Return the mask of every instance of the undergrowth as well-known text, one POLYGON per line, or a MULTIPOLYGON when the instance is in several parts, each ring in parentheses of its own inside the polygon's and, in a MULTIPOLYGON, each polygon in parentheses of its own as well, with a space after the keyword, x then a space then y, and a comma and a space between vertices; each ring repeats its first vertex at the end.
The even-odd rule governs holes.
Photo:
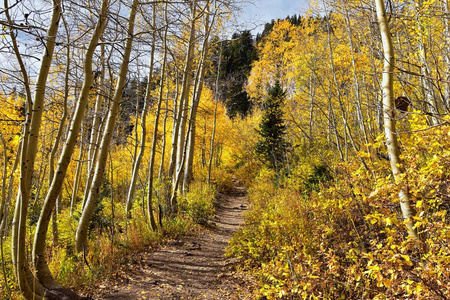
POLYGON ((227 254, 239 258, 242 268, 252 273, 261 283, 255 297, 271 299, 448 299, 450 295, 450 228, 447 214, 450 208, 450 151, 450 128, 427 129, 425 121, 414 118, 411 126, 412 133, 402 136, 403 158, 407 167, 407 181, 416 212, 414 216, 415 226, 420 234, 420 240, 409 237, 400 213, 398 195, 400 188, 393 182, 387 160, 379 159, 373 154, 377 148, 383 151, 383 138, 379 138, 376 143, 369 145, 347 162, 333 161, 331 157, 323 160, 310 153, 307 159, 299 161, 289 176, 278 176, 265 168, 261 170, 249 189, 251 208, 246 217, 246 226, 234 236, 227 254), (361 162, 363 158, 367 169, 361 162))
MULTIPOLYGON (((155 248, 169 240, 180 238, 188 234, 194 234, 202 229, 198 224, 205 224, 214 214, 213 202, 216 194, 215 188, 209 187, 205 184, 193 183, 187 195, 179 199, 181 208, 178 214, 164 217, 161 221, 162 225, 157 231, 153 231, 149 224, 146 213, 139 201, 136 201, 127 225, 125 223, 125 206, 121 203, 113 202, 107 196, 101 199, 91 224, 88 252, 84 253, 76 253, 73 239, 78 224, 79 214, 70 215, 68 208, 59 213, 58 224, 58 244, 47 248, 47 257, 50 269, 55 277, 63 286, 71 288, 86 294, 93 290, 93 286, 105 279, 118 276, 123 268, 132 260, 134 254, 155 248)), ((13 292, 11 299, 21 299, 21 294, 17 292, 18 288, 14 279, 11 263, 6 265, 9 287, 13 292)), ((6 238, 4 242, 5 262, 11 262, 10 240, 6 238)), ((6 291, 1 287, 2 295, 6 295, 6 291)))

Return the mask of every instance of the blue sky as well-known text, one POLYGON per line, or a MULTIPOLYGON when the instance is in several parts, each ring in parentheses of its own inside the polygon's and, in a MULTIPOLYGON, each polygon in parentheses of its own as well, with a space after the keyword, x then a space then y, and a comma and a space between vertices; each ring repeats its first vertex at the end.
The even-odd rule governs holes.
POLYGON ((272 19, 283 18, 288 15, 301 14, 307 9, 308 5, 307 0, 253 0, 252 3, 247 3, 242 9, 242 19, 238 21, 240 23, 243 21, 248 24, 248 29, 259 26, 254 32, 258 32, 261 31, 261 26, 266 23, 271 21, 272 19))

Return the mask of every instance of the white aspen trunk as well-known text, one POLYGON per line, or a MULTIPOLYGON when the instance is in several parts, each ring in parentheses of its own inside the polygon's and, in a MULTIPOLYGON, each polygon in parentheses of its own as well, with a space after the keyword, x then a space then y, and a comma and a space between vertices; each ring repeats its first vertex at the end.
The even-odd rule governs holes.
POLYGON ((20 155, 21 143, 19 143, 18 149, 15 160, 10 171, 8 178, 8 186, 6 190, 5 202, 4 213, 4 217, 0 219, 0 237, 4 236, 3 237, 8 235, 8 229, 7 216, 9 215, 9 211, 11 203, 12 196, 13 194, 14 178, 14 174, 16 171, 19 164, 20 159, 20 155))
POLYGON ((311 150, 313 146, 313 140, 312 135, 313 137, 314 119, 314 111, 316 88, 315 77, 316 79, 315 74, 310 76, 310 88, 309 86, 310 94, 309 92, 310 100, 309 120, 309 146, 311 150))
POLYGON ((183 191, 187 192, 189 188, 189 184, 193 181, 193 164, 195 148, 196 122, 197 111, 202 93, 203 85, 203 81, 206 69, 205 66, 205 60, 208 54, 209 50, 209 41, 210 29, 212 24, 210 24, 210 16, 209 1, 207 1, 205 5, 207 6, 206 10, 205 23, 205 35, 203 44, 202 49, 202 56, 199 65, 197 73, 196 84, 195 83, 196 88, 193 94, 192 98, 190 115, 189 119, 190 125, 190 129, 187 134, 188 141, 186 155, 187 155, 184 175, 183 186, 183 191))
MULTIPOLYGON (((424 99, 427 104, 426 111, 432 114, 431 118, 431 124, 435 125, 439 124, 439 120, 437 116, 439 115, 438 107, 433 86, 432 80, 429 78, 430 74, 430 69, 428 64, 426 44, 424 38, 423 28, 420 18, 420 11, 416 12, 417 16, 417 23, 419 30, 420 35, 419 44, 419 49, 421 68, 421 75, 422 73, 421 82, 423 87, 424 99)), ((422 6, 424 1, 420 0, 418 2, 419 10, 422 6)))
MULTIPOLYGON (((192 75, 192 66, 195 42, 196 25, 195 27, 196 19, 196 0, 192 0, 191 7, 192 12, 191 16, 190 33, 189 42, 188 42, 185 66, 183 73, 183 78, 179 105, 177 113, 177 117, 175 129, 177 138, 174 142, 176 143, 176 172, 173 173, 173 179, 172 177, 173 186, 179 186, 180 175, 181 177, 184 168, 185 140, 185 136, 187 120, 187 98, 188 100, 191 85, 192 75)), ((177 210, 176 206, 176 194, 169 198, 171 199, 170 203, 171 211, 174 212, 177 210)), ((175 152, 173 147, 171 151, 175 152)))
POLYGON ((334 109, 332 103, 332 96, 331 85, 327 96, 328 100, 329 114, 327 117, 328 119, 328 125, 329 131, 328 135, 330 143, 332 139, 331 136, 334 135, 335 139, 336 146, 340 156, 340 161, 345 161, 345 156, 343 151, 342 150, 341 142, 340 139, 337 128, 337 123, 335 114, 334 109))
MULTIPOLYGON (((163 210, 162 199, 167 200, 168 194, 168 183, 167 178, 165 174, 165 159, 167 139, 166 137, 167 133, 167 122, 169 115, 169 86, 170 82, 168 73, 166 75, 166 85, 167 87, 165 103, 165 110, 163 124, 162 142, 161 151, 161 157, 158 178, 162 187, 159 196, 158 194, 159 217, 158 219, 160 227, 162 227, 162 216, 166 213, 164 209, 163 210)), ((167 204, 166 207, 167 209, 167 204)))
POLYGON ((179 83, 179 77, 178 70, 175 70, 176 74, 175 76, 176 80, 176 94, 174 98, 173 119, 172 133, 171 144, 171 150, 169 166, 168 171, 168 177, 170 180, 173 176, 175 168, 176 161, 177 147, 178 133, 178 129, 179 121, 178 123, 179 118, 178 115, 179 109, 178 105, 179 91, 180 84, 179 83))
POLYGON ((157 230, 157 226, 153 212, 153 191, 154 165, 156 158, 156 148, 158 136, 158 126, 160 117, 161 107, 163 99, 164 85, 164 79, 166 70, 167 54, 168 51, 167 46, 168 18, 167 16, 168 10, 168 5, 166 1, 165 8, 165 16, 166 26, 164 32, 163 42, 164 46, 163 57, 163 63, 161 69, 161 77, 160 84, 159 95, 155 117, 151 148, 150 157, 148 168, 149 175, 147 187, 147 215, 153 230, 157 230))
POLYGON ((60 194, 67 170, 69 164, 77 141, 88 100, 90 91, 94 80, 94 76, 92 70, 92 59, 99 40, 106 26, 108 14, 109 0, 102 0, 101 13, 88 47, 85 57, 84 68, 84 80, 82 88, 71 123, 68 136, 62 151, 54 177, 52 178, 51 185, 47 193, 36 228, 35 237, 33 247, 33 259, 36 270, 36 275, 42 285, 48 288, 61 286, 53 277, 47 263, 45 254, 46 242, 46 238, 50 217, 52 212, 55 208, 56 201, 60 194))
POLYGON ((397 139, 395 132, 395 122, 394 113, 393 76, 395 61, 394 53, 389 25, 386 16, 384 2, 383 0, 375 0, 378 21, 383 45, 384 61, 382 84, 383 104, 383 114, 387 148, 390 158, 391 169, 395 180, 401 188, 399 194, 401 211, 407 228, 408 234, 417 239, 418 235, 412 218, 414 214, 411 201, 409 197, 407 182, 402 178, 403 170, 403 164, 400 158, 400 152, 397 139))
POLYGON ((137 179, 139 175, 139 171, 141 166, 142 158, 143 158, 146 146, 146 136, 147 132, 146 123, 148 111, 148 108, 150 105, 153 77, 154 59, 155 50, 156 30, 156 4, 154 4, 153 7, 152 42, 151 49, 149 70, 148 79, 144 104, 141 117, 141 135, 139 143, 139 151, 134 162, 130 184, 128 191, 126 203, 126 217, 128 218, 134 201, 134 197, 136 186, 137 179))
POLYGON ((73 216, 73 212, 78 196, 78 191, 80 187, 80 184, 82 172, 84 164, 83 159, 83 153, 84 155, 83 147, 84 143, 85 135, 83 128, 81 128, 81 141, 80 150, 79 154, 78 159, 75 176, 73 186, 71 199, 70 208, 70 216, 73 216))
MULTIPOLYGON (((63 109, 63 113, 60 119, 56 136, 53 143, 49 158, 49 183, 51 183, 53 179, 54 175, 54 167, 55 157, 62 137, 64 132, 65 126, 65 122, 68 116, 67 102, 69 95, 69 86, 70 62, 70 35, 68 34, 67 37, 66 65, 65 74, 64 86, 63 109)), ((57 225, 57 212, 54 208, 52 216, 52 228, 53 242, 55 246, 58 240, 57 225)), ((62 16, 63 23, 66 29, 66 33, 68 33, 67 26, 67 25, 62 16)))
POLYGON ((162 141, 161 158, 159 172, 158 177, 161 182, 163 182, 164 176, 164 166, 165 158, 166 146, 167 122, 169 110, 168 97, 169 99, 169 77, 170 76, 166 75, 166 82, 167 90, 165 102, 165 110, 163 124, 163 128, 162 141))
POLYGON ((352 31, 349 14, 347 6, 344 12, 348 38, 350 49, 352 61, 353 80, 353 84, 355 93, 356 107, 357 112, 356 114, 359 126, 361 131, 364 138, 363 144, 368 144, 369 140, 367 135, 367 131, 365 126, 364 117, 362 110, 360 91, 360 87, 357 69, 355 59, 354 50, 354 46, 352 36, 352 31))
POLYGON ((186 136, 186 131, 188 115, 188 101, 191 88, 192 80, 192 66, 194 50, 195 46, 196 24, 196 9, 197 1, 193 0, 191 6, 192 4, 191 11, 192 9, 191 22, 190 35, 186 60, 185 69, 184 68, 182 87, 180 99, 179 114, 180 117, 178 121, 179 125, 177 147, 176 174, 175 172, 174 182, 182 179, 180 178, 175 178, 180 175, 183 176, 184 168, 184 164, 180 163, 183 161, 183 157, 186 152, 184 148, 186 136))
POLYGON ((184 194, 188 191, 188 186, 192 178, 193 174, 191 169, 193 161, 193 157, 190 165, 189 165, 191 157, 193 154, 193 148, 195 145, 195 131, 196 123, 195 125, 196 113, 199 102, 196 94, 200 91, 201 82, 200 81, 200 75, 202 71, 203 60, 203 56, 199 63, 197 67, 196 77, 194 81, 193 92, 191 98, 191 102, 189 108, 189 118, 188 120, 190 129, 186 133, 186 144, 185 154, 186 156, 184 165, 183 163, 183 167, 182 176, 183 174, 182 183, 182 190, 184 194), (194 137, 191 136, 194 135, 194 137))
MULTIPOLYGON (((341 90, 337 78, 334 63, 334 57, 331 44, 331 36, 329 28, 331 26, 327 21, 327 36, 329 55, 331 70, 333 76, 333 80, 336 88, 337 94, 337 98, 341 112, 345 130, 344 135, 345 141, 348 137, 354 150, 358 152, 359 148, 355 141, 354 141, 348 121, 347 114, 345 108, 343 107, 341 90)), ((348 148, 346 142, 346 154, 345 156, 347 161, 348 156, 347 152, 348 148)))
POLYGON ((14 256, 13 261, 16 273, 19 288, 26 299, 41 299, 44 294, 44 290, 42 286, 36 284, 28 265, 26 254, 26 224, 34 165, 36 157, 39 136, 42 118, 47 80, 50 69, 56 42, 56 37, 58 30, 62 11, 61 0, 54 0, 50 24, 46 34, 46 38, 45 49, 41 60, 41 64, 36 83, 32 113, 27 116, 26 123, 30 122, 30 125, 24 125, 27 130, 24 134, 21 157, 20 197, 16 206, 15 218, 13 222, 12 255, 14 256))
POLYGON ((88 195, 92 181, 93 175, 93 167, 94 167, 97 155, 99 135, 99 132, 101 132, 101 128, 100 128, 103 123, 101 119, 100 112, 104 101, 104 97, 103 93, 105 93, 104 89, 105 85, 105 47, 102 43, 100 58, 101 62, 100 81, 94 109, 94 115, 89 143, 87 158, 87 165, 86 180, 82 207, 84 207, 84 202, 88 195))
MULTIPOLYGON (((443 3, 443 9, 445 13, 444 24, 444 32, 445 40, 447 48, 447 51, 444 56, 445 61, 446 73, 447 75, 445 79, 448 81, 450 81, 450 52, 448 49, 450 46, 450 9, 449 2, 448 0, 444 0, 443 3)), ((446 82, 445 87, 444 98, 443 100, 445 109, 449 112, 450 112, 450 108, 449 104, 450 98, 450 82, 446 82)))
MULTIPOLYGON (((170 198, 170 202, 173 206, 172 207, 174 208, 173 212, 177 212, 177 194, 179 187, 180 183, 180 179, 182 178, 181 174, 182 170, 177 170, 177 174, 174 174, 174 178, 176 178, 176 179, 173 183, 172 194, 170 198)), ((181 164, 181 166, 185 164, 187 144, 187 140, 185 138, 185 144, 181 146, 184 150, 181 157, 182 157, 181 164)), ((191 124, 189 123, 187 131, 188 130, 189 132, 191 124)))
POLYGON ((135 20, 138 3, 138 0, 133 0, 130 10, 127 32, 128 34, 125 47, 124 56, 120 69, 116 89, 112 101, 111 108, 109 112, 99 149, 98 159, 95 166, 95 171, 91 188, 82 213, 76 233, 76 250, 79 252, 86 250, 87 246, 88 230, 90 221, 95 209, 103 180, 104 176, 109 148, 112 137, 119 108, 125 86, 132 44, 133 45, 135 20))
MULTIPOLYGON (((33 103, 32 102, 32 95, 30 87, 30 80, 18 46, 15 32, 11 26, 9 29, 9 35, 15 56, 17 60, 22 78, 26 96, 26 107, 27 113, 25 123, 23 127, 23 135, 25 136, 29 133, 30 120, 32 112, 33 103)), ((13 226, 11 242, 12 243, 11 248, 11 255, 13 266, 14 273, 17 277, 16 269, 17 265, 17 254, 18 228, 18 217, 14 218, 12 226, 13 226)), ((5 15, 7 20, 9 24, 13 24, 9 11, 9 5, 8 0, 4 0, 5 15)), ((26 153, 23 150, 25 137, 21 142, 18 148, 18 155, 16 158, 17 163, 21 161, 22 155, 26 153)), ((11 174, 8 193, 11 194, 8 199, 12 199, 12 190, 13 178, 11 174)), ((0 226, 5 229, 6 227, 6 223, 0 226)), ((21 194, 20 189, 17 193, 21 194)), ((16 163, 15 164, 15 168, 17 168, 16 163)))
MULTIPOLYGON (((7 145, 5 140, 1 133, 0 132, 0 137, 1 143, 3 147, 3 162, 2 183, 1 197, 0 208, 0 239, 3 239, 3 225, 6 224, 7 215, 6 214, 6 204, 7 200, 6 197, 7 197, 6 193, 7 189, 6 184, 7 186, 8 168, 8 160, 7 145)), ((2 263, 4 263, 3 259, 2 258, 2 263)))
POLYGON ((212 166, 214 151, 214 147, 216 130, 217 116, 217 111, 219 95, 219 85, 220 73, 222 61, 222 56, 223 46, 221 43, 219 51, 219 59, 216 79, 215 86, 215 103, 214 107, 213 126, 211 137, 210 145, 209 160, 208 165, 207 182, 209 186, 211 183, 211 176, 212 166))

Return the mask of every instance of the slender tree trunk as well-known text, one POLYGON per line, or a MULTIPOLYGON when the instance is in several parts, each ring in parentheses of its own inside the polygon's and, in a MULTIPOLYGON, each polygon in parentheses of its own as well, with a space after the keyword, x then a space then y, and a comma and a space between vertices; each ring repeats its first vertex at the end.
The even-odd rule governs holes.
POLYGON ((84 81, 81 93, 72 119, 68 136, 60 157, 55 175, 52 179, 51 184, 42 208, 40 217, 37 224, 33 248, 33 258, 37 277, 42 284, 46 287, 59 287, 59 285, 53 277, 47 263, 45 254, 46 238, 50 217, 52 212, 55 208, 56 201, 60 194, 67 170, 69 164, 77 141, 85 111, 94 79, 94 75, 92 71, 92 59, 99 40, 106 26, 108 13, 109 0, 102 0, 101 13, 90 42, 86 53, 84 67, 84 81))
POLYGON ((445 62, 446 74, 447 74, 446 78, 447 82, 445 85, 444 99, 443 100, 444 106, 447 112, 450 112, 450 102, 449 104, 450 98, 450 52, 448 48, 450 47, 450 9, 449 0, 444 0, 443 3, 443 9, 445 13, 444 22, 444 33, 447 50, 444 56, 445 62))
POLYGON ((432 113, 431 120, 431 124, 436 126, 439 122, 438 116, 439 114, 438 106, 436 100, 435 93, 432 80, 429 78, 430 74, 430 69, 428 64, 427 53, 427 47, 425 41, 422 23, 420 19, 420 9, 422 9, 423 1, 419 0, 418 3, 419 7, 419 11, 416 12, 417 18, 417 23, 419 30, 420 35, 419 42, 419 52, 421 67, 421 75, 422 73, 421 81, 424 95, 424 99, 427 105, 426 111, 432 113))
POLYGON ((133 0, 130 10, 127 32, 128 32, 124 54, 124 57, 120 68, 118 80, 104 131, 99 150, 98 159, 96 163, 92 186, 85 204, 76 233, 76 248, 78 252, 86 250, 89 224, 95 209, 103 181, 108 152, 113 133, 120 104, 125 86, 132 44, 133 44, 135 19, 138 4, 138 0, 133 0))
POLYGON ((148 180, 147 205, 147 215, 153 230, 157 229, 155 218, 153 212, 153 191, 154 165, 156 158, 156 148, 158 136, 158 129, 161 107, 163 99, 164 87, 164 79, 166 70, 167 54, 168 51, 167 46, 168 18, 167 15, 168 11, 168 5, 166 1, 164 12, 166 24, 164 32, 163 43, 164 47, 163 54, 163 63, 161 69, 161 75, 159 95, 155 117, 153 134, 152 141, 149 164, 148 168, 149 176, 148 180))
POLYGON ((211 177, 212 165, 214 153, 214 147, 216 130, 217 118, 217 111, 219 96, 219 83, 221 66, 222 62, 222 58, 223 44, 221 43, 219 50, 219 59, 216 78, 215 87, 215 104, 214 108, 213 125, 210 144, 210 149, 208 167, 207 181, 208 185, 211 184, 211 177))
POLYGON ((8 180, 8 185, 6 189, 7 192, 5 197, 4 200, 3 216, 0 220, 0 236, 7 236, 8 234, 8 227, 7 216, 9 215, 9 211, 11 203, 12 195, 13 195, 14 179, 14 174, 16 171, 20 161, 21 143, 19 143, 18 150, 16 155, 15 160, 9 173, 8 180))
POLYGON ((173 119, 172 133, 171 144, 171 149, 170 160, 168 170, 168 178, 172 178, 175 170, 176 161, 177 147, 178 134, 179 116, 178 118, 179 107, 178 102, 180 86, 179 81, 179 77, 178 70, 176 70, 175 79, 176 77, 176 94, 174 98, 173 119))
MULTIPOLYGON (((56 136, 54 140, 49 159, 49 184, 53 181, 55 170, 54 171, 55 158, 61 139, 62 139, 65 127, 65 122, 68 116, 67 102, 69 95, 69 88, 70 62, 70 50, 71 52, 70 43, 70 36, 69 31, 67 25, 63 16, 62 17, 63 23, 66 30, 67 38, 66 64, 64 85, 63 109, 63 113, 61 117, 56 136)), ((57 225, 57 210, 55 208, 52 215, 52 228, 53 240, 55 246, 58 240, 57 225)))
POLYGON ((206 11, 207 10, 205 18, 205 36, 202 48, 202 55, 201 59, 197 73, 197 79, 196 88, 192 97, 191 109, 190 114, 189 120, 190 124, 190 131, 188 131, 187 136, 188 141, 186 154, 187 153, 185 170, 184 174, 183 187, 184 192, 188 191, 189 185, 193 179, 193 165, 195 148, 196 126, 196 122, 197 112, 201 97, 202 93, 203 85, 203 81, 206 69, 205 66, 205 61, 209 51, 209 41, 210 29, 212 24, 210 24, 210 18, 209 1, 207 1, 206 6, 207 6, 206 11))
MULTIPOLYGON (((336 88, 338 101, 341 112, 345 130, 344 134, 345 140, 347 137, 349 138, 353 148, 356 151, 360 150, 358 146, 354 141, 351 130, 349 125, 346 111, 343 105, 341 89, 339 83, 337 79, 336 72, 334 64, 334 57, 331 44, 330 24, 327 24, 327 37, 330 62, 331 70, 333 76, 333 80, 336 88)), ((346 145, 346 152, 348 147, 346 145)), ((346 161, 347 159, 347 153, 346 155, 346 161)))
POLYGON ((102 122, 101 113, 101 109, 103 105, 104 101, 104 97, 105 77, 105 47, 103 43, 100 47, 101 55, 100 53, 101 66, 100 77, 98 89, 98 93, 96 99, 94 110, 94 115, 89 142, 89 146, 87 156, 87 172, 85 188, 84 190, 83 203, 82 207, 84 207, 85 200, 87 199, 91 184, 92 183, 93 173, 98 151, 99 132, 101 132, 101 125, 105 123, 102 122))
MULTIPOLYGON (((196 26, 196 9, 197 1, 193 0, 191 4, 191 10, 192 12, 191 19, 190 36, 188 45, 186 61, 183 76, 182 87, 180 99, 179 111, 178 130, 177 153, 177 162, 176 166, 177 171, 174 176, 178 176, 177 174, 183 175, 184 169, 184 164, 180 164, 183 159, 183 155, 187 152, 182 148, 185 144, 186 135, 186 131, 188 116, 188 101, 191 88, 192 80, 192 70, 194 50, 195 46, 196 26)), ((174 178, 174 182, 182 179, 174 178)))
MULTIPOLYGON (((7 201, 7 197, 6 193, 7 189, 6 185, 7 185, 8 170, 8 166, 9 160, 7 150, 7 145, 5 140, 1 133, 0 134, 0 140, 3 147, 3 163, 2 182, 1 191, 0 214, 0 239, 4 238, 3 237, 3 227, 6 222, 7 217, 6 213, 7 201)), ((4 263, 3 259, 1 263, 4 263)), ((5 281, 6 283, 6 279, 5 277, 5 281)))
POLYGON ((83 147, 84 143, 85 135, 83 128, 84 127, 82 124, 81 133, 81 142, 80 146, 78 159, 77 164, 74 181, 71 198, 70 209, 70 215, 73 216, 74 206, 75 206, 78 199, 78 191, 80 187, 80 183, 84 164, 83 159, 83 152, 84 154, 83 147))
MULTIPOLYGON (((27 147, 28 143, 28 135, 33 105, 32 100, 32 96, 30 86, 30 82, 26 67, 22 59, 18 44, 17 43, 16 36, 14 32, 12 27, 10 27, 9 34, 13 48, 14 53, 19 65, 22 77, 23 83, 26 93, 26 109, 27 113, 25 123, 22 130, 24 138, 22 139, 21 144, 19 157, 19 161, 22 162, 22 160, 25 156, 27 151, 22 148, 27 147)), ((19 212, 19 208, 16 204, 14 218, 12 224, 11 253, 12 263, 15 276, 18 277, 17 270, 17 257, 18 255, 17 250, 19 234, 19 224, 18 224, 20 215, 19 212)), ((4 0, 5 13, 7 20, 9 24, 14 24, 9 13, 9 7, 8 0, 4 0)), ((17 204, 21 193, 20 188, 18 192, 17 204)), ((21 172, 24 170, 21 162, 21 172)))
POLYGON ((166 73, 166 82, 167 90, 165 102, 165 108, 163 124, 162 144, 161 155, 160 167, 159 170, 158 177, 161 183, 163 182, 164 178, 164 166, 165 158, 166 146, 167 122, 169 114, 169 106, 168 102, 169 94, 169 77, 166 73))
POLYGON ((47 80, 50 69, 56 42, 56 36, 58 31, 60 18, 62 13, 61 0, 54 0, 52 14, 49 27, 46 36, 45 50, 41 60, 41 65, 36 83, 33 106, 31 115, 27 116, 26 123, 30 122, 30 125, 25 125, 24 139, 22 145, 21 162, 20 195, 13 223, 13 229, 12 248, 16 250, 12 251, 19 288, 26 299, 41 299, 44 293, 43 288, 36 283, 29 269, 26 254, 26 224, 34 165, 36 157, 39 136, 42 118, 47 80))
MULTIPOLYGON (((192 66, 195 42, 196 26, 196 5, 197 1, 193 0, 191 4, 191 14, 190 35, 187 47, 187 52, 185 66, 183 74, 182 86, 179 105, 177 113, 178 113, 175 128, 177 140, 175 140, 176 146, 176 172, 173 173, 173 177, 172 179, 173 185, 178 187, 181 178, 177 177, 183 175, 184 163, 184 156, 186 152, 184 148, 185 144, 185 136, 187 120, 187 98, 188 100, 191 85, 192 75, 192 66)), ((177 211, 176 198, 176 194, 170 197, 170 207, 172 212, 177 211)), ((173 147, 171 151, 175 152, 175 147, 173 147)))
POLYGON ((367 129, 366 131, 364 116, 362 110, 361 100, 360 87, 354 51, 354 46, 352 36, 352 29, 350 21, 349 12, 346 6, 344 14, 346 23, 347 33, 350 49, 352 61, 353 80, 353 84, 355 93, 356 107, 356 114, 359 126, 361 131, 364 138, 364 143, 368 145, 369 141, 367 134, 367 129))
POLYGON ((383 111, 386 140, 387 149, 390 157, 390 163, 392 172, 395 180, 401 188, 399 194, 401 211, 409 234, 417 239, 418 235, 412 218, 414 213, 409 195, 407 182, 402 176, 404 172, 403 168, 403 164, 400 158, 400 152, 398 144, 395 126, 393 85, 393 75, 395 63, 394 53, 389 25, 387 19, 383 0, 375 0, 378 20, 383 45, 384 59, 383 77, 382 82, 383 104, 383 111))
POLYGON ((155 51, 156 29, 156 5, 158 4, 153 4, 153 8, 152 41, 150 59, 149 72, 147 85, 144 106, 142 111, 141 120, 141 133, 139 151, 136 158, 133 166, 132 175, 127 197, 126 208, 126 215, 128 218, 133 203, 136 186, 137 178, 139 176, 139 172, 146 145, 146 123, 148 111, 148 107, 150 106, 152 87, 153 78, 154 58, 155 51))

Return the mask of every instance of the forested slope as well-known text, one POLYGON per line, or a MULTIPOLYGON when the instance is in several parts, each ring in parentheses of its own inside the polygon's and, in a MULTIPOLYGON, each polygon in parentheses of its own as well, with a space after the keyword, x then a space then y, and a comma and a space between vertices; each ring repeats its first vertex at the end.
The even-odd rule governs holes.
POLYGON ((310 11, 326 11, 326 14, 305 16, 294 22, 289 19, 272 22, 257 44, 257 59, 252 65, 246 90, 256 112, 244 121, 258 126, 244 140, 253 138, 253 153, 241 152, 242 164, 236 172, 247 185, 252 209, 248 214, 246 227, 233 238, 228 254, 241 259, 242 266, 260 281, 259 297, 295 299, 299 298, 350 299, 446 299, 450 297, 449 262, 449 224, 447 214, 449 210, 449 143, 448 18, 439 16, 438 11, 448 11, 447 1, 389 1, 386 9, 382 0, 363 4, 359 1, 333 1, 321 4, 310 11), (258 157, 258 162, 247 158, 258 157))
POLYGON ((216 192, 230 190, 234 177, 247 187, 250 205, 245 226, 233 238, 226 254, 239 259, 239 266, 259 282, 254 298, 397 299, 446 299, 450 297, 450 228, 446 213, 450 210, 449 161, 450 35, 448 0, 382 1, 321 1, 312 3, 309 12, 270 22, 256 38, 246 29, 227 37, 224 31, 239 2, 206 0, 141 2, 137 1, 45 2, 6 0, 0 13, 1 37, 0 177, 1 298, 37 299, 67 296, 79 299, 69 288, 83 293, 83 288, 117 274, 135 252, 148 250, 212 223, 216 192))

